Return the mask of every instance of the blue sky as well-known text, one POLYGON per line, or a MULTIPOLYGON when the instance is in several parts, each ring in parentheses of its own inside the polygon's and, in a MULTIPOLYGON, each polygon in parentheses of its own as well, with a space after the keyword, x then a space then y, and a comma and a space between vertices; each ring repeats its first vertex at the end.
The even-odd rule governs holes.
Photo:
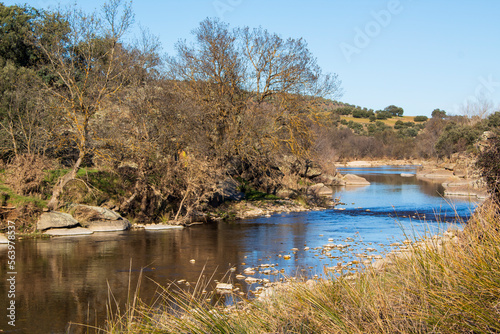
MULTIPOLYGON (((500 24, 497 17, 500 12, 500 0, 435 1, 429 0, 313 0, 306 1, 288 0, 137 0, 133 4, 136 22, 149 29, 153 34, 158 36, 166 53, 173 54, 175 42, 180 39, 190 39, 192 30, 206 17, 218 17, 232 26, 263 27, 284 37, 304 38, 324 71, 337 73, 342 81, 344 93, 340 101, 375 109, 381 109, 392 104, 403 107, 406 115, 428 115, 436 108, 444 109, 449 114, 462 114, 466 102, 489 101, 497 111, 500 106, 500 24)), ((29 5, 39 8, 55 8, 59 3, 64 6, 76 2, 67 0, 31 0, 29 5)), ((100 8, 104 1, 92 0, 77 0, 77 4, 87 11, 100 8)), ((4 1, 5 6, 22 2, 17 1, 4 1)))

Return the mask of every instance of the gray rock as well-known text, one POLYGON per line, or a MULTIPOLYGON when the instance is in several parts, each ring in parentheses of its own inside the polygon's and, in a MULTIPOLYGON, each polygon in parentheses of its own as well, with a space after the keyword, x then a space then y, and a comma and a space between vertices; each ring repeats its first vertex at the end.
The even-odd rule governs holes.
POLYGON ((341 181, 338 177, 328 174, 323 174, 313 179, 315 182, 322 183, 327 186, 336 186, 340 184, 342 182, 341 181))
POLYGON ((106 208, 93 206, 83 205, 80 204, 73 207, 70 211, 74 218, 81 222, 84 222, 98 220, 118 220, 123 219, 119 214, 106 208))
POLYGON ((351 185, 370 185, 370 182, 365 179, 365 178, 352 174, 345 174, 343 178, 344 181, 346 186, 351 185))
POLYGON ((281 197, 279 198, 285 199, 293 197, 295 195, 295 191, 294 191, 291 189, 285 188, 281 188, 283 189, 279 189, 276 193, 276 196, 281 197))
POLYGON ((129 221, 125 219, 121 219, 123 220, 104 220, 92 221, 85 223, 85 227, 94 232, 104 232, 121 231, 129 229, 131 225, 129 221))
POLYGON ((83 227, 86 227, 93 231, 120 231, 129 229, 131 227, 131 223, 126 219, 122 217, 117 213, 111 210, 101 207, 82 205, 76 205, 71 211, 73 215, 83 227))
POLYGON ((218 193, 219 196, 221 196, 223 201, 225 200, 229 200, 238 201, 243 199, 245 194, 238 190, 238 184, 232 179, 229 178, 219 183, 220 190, 218 193))
POLYGON ((308 188, 307 191, 309 194, 313 194, 317 196, 332 196, 333 194, 333 190, 322 183, 318 183, 308 188))
POLYGON ((94 233, 90 230, 85 228, 80 227, 76 227, 74 228, 58 228, 50 229, 44 232, 44 234, 55 236, 62 236, 81 235, 89 235, 94 233))
POLYGON ((37 224, 37 229, 43 231, 52 228, 67 228, 76 226, 80 223, 69 214, 60 212, 46 212, 41 215, 37 224))

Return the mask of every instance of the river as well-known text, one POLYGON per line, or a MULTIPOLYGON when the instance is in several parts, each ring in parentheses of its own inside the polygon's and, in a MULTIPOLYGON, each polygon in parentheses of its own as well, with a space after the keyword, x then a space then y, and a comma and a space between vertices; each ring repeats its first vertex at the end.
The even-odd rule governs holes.
MULTIPOLYGON (((285 272, 277 275, 256 274, 274 281, 286 276, 323 277, 325 268, 354 258, 354 254, 373 248, 371 254, 383 254, 391 250, 390 244, 419 236, 434 234, 441 229, 460 228, 461 224, 454 223, 457 215, 463 222, 472 212, 478 203, 467 198, 442 198, 443 190, 440 186, 417 181, 415 177, 402 177, 401 173, 415 174, 415 167, 348 168, 340 169, 341 173, 351 173, 365 177, 372 185, 361 187, 338 187, 334 195, 344 203, 335 209, 285 214, 233 222, 224 222, 195 226, 181 230, 151 231, 138 230, 115 233, 96 233, 90 236, 70 237, 59 237, 51 239, 18 240, 16 250, 16 327, 9 326, 7 316, 0 317, 0 327, 4 332, 23 333, 84 333, 87 328, 69 322, 102 326, 106 316, 106 305, 111 298, 123 307, 129 293, 135 293, 138 279, 141 274, 140 297, 151 304, 156 296, 157 284, 163 285, 184 280, 194 286, 201 275, 221 279, 225 276, 235 282, 234 276, 248 267, 254 267, 264 263, 273 265, 273 270, 285 272), (329 257, 324 256, 317 248, 329 243, 348 245, 349 251, 336 253, 329 257)), ((7 249, 0 248, 0 300, 4 311, 9 306, 8 289, 7 249)), ((242 282, 241 290, 247 294, 249 287, 242 282)))

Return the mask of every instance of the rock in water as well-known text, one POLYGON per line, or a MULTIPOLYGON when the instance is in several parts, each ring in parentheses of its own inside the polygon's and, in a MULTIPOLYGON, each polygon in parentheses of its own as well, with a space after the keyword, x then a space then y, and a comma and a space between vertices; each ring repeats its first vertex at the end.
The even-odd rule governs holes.
POLYGON ((74 217, 79 221, 81 225, 93 231, 120 231, 129 229, 131 226, 130 222, 122 217, 117 213, 108 209, 100 207, 83 205, 76 205, 71 211, 74 217))
POLYGON ((352 174, 346 174, 343 178, 346 186, 351 185, 370 185, 370 182, 365 179, 365 178, 352 174))
POLYGON ((37 229, 41 231, 46 230, 52 228, 68 228, 78 226, 79 222, 69 214, 65 213, 52 211, 53 212, 46 212, 41 215, 37 224, 37 229))

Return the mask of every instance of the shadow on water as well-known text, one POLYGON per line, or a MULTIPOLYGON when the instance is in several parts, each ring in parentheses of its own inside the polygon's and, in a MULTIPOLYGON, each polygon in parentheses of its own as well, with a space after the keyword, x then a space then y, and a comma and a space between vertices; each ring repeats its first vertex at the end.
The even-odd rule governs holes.
MULTIPOLYGON (((234 275, 243 273, 245 268, 269 264, 268 271, 256 272, 253 276, 274 281, 285 275, 322 276, 325 268, 350 260, 355 253, 368 253, 367 249, 372 249, 373 254, 382 254, 390 249, 391 242, 404 240, 407 233, 427 234, 449 227, 456 215, 464 219, 472 212, 476 204, 464 198, 453 201, 453 206, 441 196, 439 186, 419 182, 413 177, 401 177, 401 173, 413 173, 411 168, 373 168, 369 169, 353 169, 346 171, 365 177, 371 182, 371 186, 351 188, 337 188, 334 196, 346 203, 335 210, 282 214, 230 223, 226 222, 196 226, 187 229, 150 232, 141 230, 118 233, 97 233, 91 236, 30 240, 19 240, 16 256, 17 279, 16 284, 16 329, 26 333, 65 333, 69 321, 101 326, 106 318, 106 304, 110 287, 119 305, 125 305, 130 285, 134 288, 141 272, 143 276, 140 295, 146 303, 153 301, 157 295, 157 283, 166 286, 172 282, 178 282, 179 287, 195 286, 203 269, 206 280, 214 274, 214 279, 222 279, 230 268, 235 268, 231 281, 239 284, 243 293, 255 288, 235 279, 234 275), (322 250, 325 244, 342 244, 347 248, 331 250, 327 256, 322 250)), ((7 301, 7 268, 3 265, 0 269, 0 300, 7 301)), ((0 329, 10 330, 6 317, 1 317, 0 329)), ((85 332, 84 328, 71 326, 71 333, 85 332)), ((0 253, 1 263, 7 263, 6 250, 0 253)))

